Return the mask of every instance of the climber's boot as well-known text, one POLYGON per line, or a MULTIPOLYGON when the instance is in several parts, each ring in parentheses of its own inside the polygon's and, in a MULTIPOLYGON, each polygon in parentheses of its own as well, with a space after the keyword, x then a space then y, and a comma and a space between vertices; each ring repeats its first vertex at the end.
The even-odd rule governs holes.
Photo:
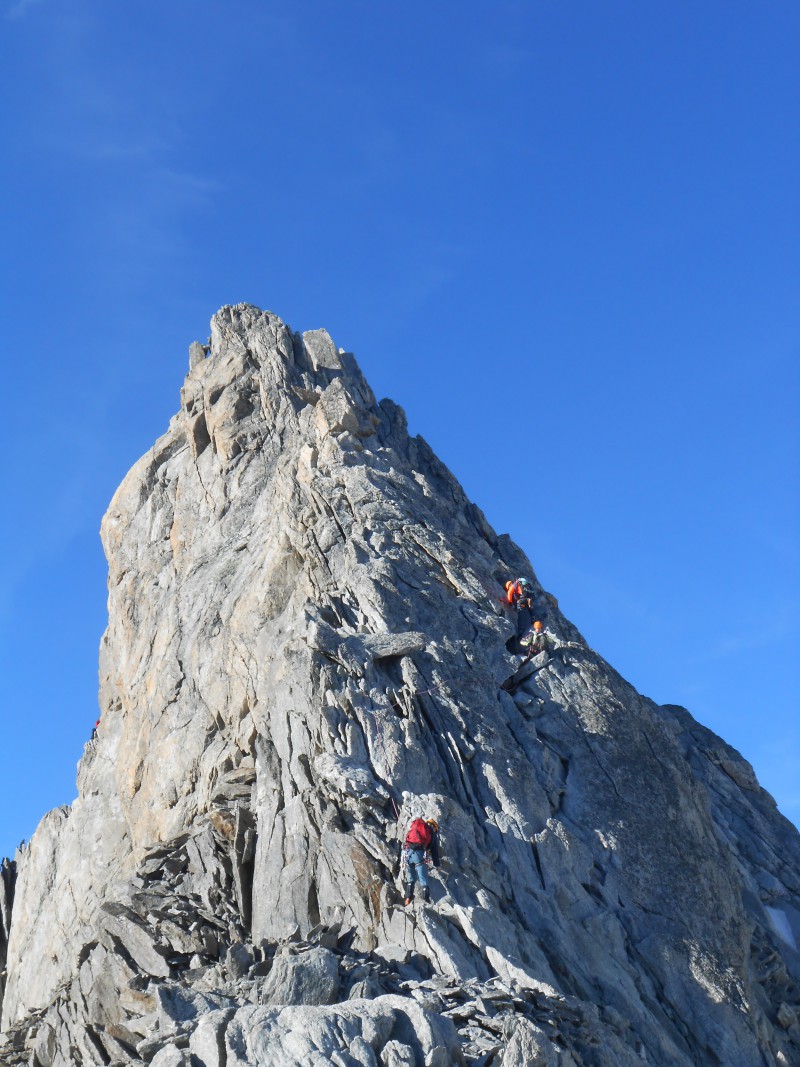
POLYGON ((413 901, 413 883, 406 883, 405 888, 405 893, 404 906, 409 906, 413 901))
POLYGON ((422 898, 424 902, 430 902, 430 892, 427 886, 422 889, 422 898))

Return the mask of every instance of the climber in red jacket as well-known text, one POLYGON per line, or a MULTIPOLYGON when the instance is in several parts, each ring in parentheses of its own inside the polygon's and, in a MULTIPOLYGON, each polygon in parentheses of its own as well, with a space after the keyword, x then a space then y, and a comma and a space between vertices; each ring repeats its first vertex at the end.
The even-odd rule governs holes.
POLYGON ((440 862, 438 833, 439 829, 438 822, 432 818, 425 820, 418 817, 412 820, 403 845, 403 865, 405 869, 405 893, 404 906, 412 904, 414 893, 414 885, 417 880, 421 887, 423 900, 427 902, 430 898, 427 874, 427 866, 429 862, 437 868, 440 862))

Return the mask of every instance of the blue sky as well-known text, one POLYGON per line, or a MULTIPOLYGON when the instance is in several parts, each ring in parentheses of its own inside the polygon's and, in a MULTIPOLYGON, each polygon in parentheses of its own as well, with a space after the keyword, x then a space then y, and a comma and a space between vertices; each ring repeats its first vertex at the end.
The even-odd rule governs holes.
POLYGON ((208 318, 222 304, 247 300, 274 311, 298 330, 325 326, 339 345, 355 351, 377 394, 395 398, 499 531, 509 531, 531 556, 539 577, 594 646, 647 696, 682 705, 743 753, 787 816, 800 823, 798 672, 800 165, 800 8, 792 2, 492 2, 427 3, 140 0, 3 0, 0 7, 2 182, 5 461, 2 468, 0 854, 10 852, 50 807, 73 800, 75 764, 96 716, 97 648, 105 623, 105 565, 96 531, 116 485, 176 412, 189 341, 208 335, 208 318))

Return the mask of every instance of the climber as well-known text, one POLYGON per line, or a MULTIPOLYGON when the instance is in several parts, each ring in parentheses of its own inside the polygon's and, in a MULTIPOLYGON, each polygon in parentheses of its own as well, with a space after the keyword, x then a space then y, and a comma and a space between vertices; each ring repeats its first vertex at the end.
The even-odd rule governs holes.
POLYGON ((520 644, 528 650, 524 660, 527 660, 545 651, 552 651, 554 642, 551 634, 545 630, 541 621, 536 620, 533 625, 525 636, 520 639, 520 644))
POLYGON ((519 578, 515 581, 510 580, 505 583, 506 599, 508 604, 518 609, 522 607, 532 608, 532 595, 529 581, 524 578, 519 578))
POLYGON ((517 610, 517 638, 521 638, 530 627, 533 616, 533 592, 529 581, 524 578, 519 578, 515 581, 508 580, 505 586, 505 601, 517 610))
POLYGON ((417 880, 421 887, 423 900, 427 902, 430 898, 427 874, 428 862, 437 868, 440 863, 438 833, 439 829, 438 822, 432 818, 425 820, 419 817, 413 819, 403 844, 403 865, 405 869, 405 893, 404 906, 412 904, 414 893, 414 885, 417 880))

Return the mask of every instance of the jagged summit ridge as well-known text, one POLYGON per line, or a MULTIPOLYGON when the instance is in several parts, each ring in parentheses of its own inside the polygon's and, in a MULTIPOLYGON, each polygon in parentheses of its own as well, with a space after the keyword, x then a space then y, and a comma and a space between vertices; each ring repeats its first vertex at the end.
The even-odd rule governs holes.
MULTIPOLYGON (((286 959, 307 961, 322 928, 340 971, 329 973, 332 1002, 365 992, 347 979, 357 959, 384 962, 368 995, 395 1020, 398 1007, 377 1002, 402 992, 385 967, 415 967, 418 981, 501 983, 510 1025, 497 1055, 514 1057, 511 1023, 548 1029, 514 1039, 539 1043, 544 1057, 565 1046, 578 1064, 790 1062, 797 1036, 800 855, 797 838, 740 756, 678 709, 660 708, 638 694, 590 649, 539 584, 523 551, 495 532, 392 401, 377 402, 354 360, 320 330, 296 335, 274 314, 241 304, 213 316, 209 349, 194 344, 178 416, 121 484, 102 523, 109 567, 109 624, 101 646, 100 732, 78 767, 79 800, 48 815, 18 861, 2 1025, 18 1035, 29 1012, 44 1012, 39 1063, 70 1063, 63 1046, 83 1049, 77 1062, 150 1061, 194 1034, 203 1012, 220 1012, 212 1042, 233 1049, 240 1031, 256 1049, 271 1021, 242 1013, 248 995, 287 1004, 277 947, 298 936, 286 959), (439 819, 448 868, 430 907, 399 909, 392 878, 396 843, 408 818, 422 810, 439 819), (536 609, 560 647, 520 668, 515 620, 501 601, 502 581, 521 572, 532 577, 536 609), (181 1020, 161 1018, 157 1037, 140 1022, 168 993, 189 1003, 181 1020), (237 944, 250 953, 248 965, 234 963, 237 944), (141 984, 138 1009, 125 989, 141 984)), ((429 1046, 477 1060, 479 1034, 458 1037, 433 1021, 429 1046)))

